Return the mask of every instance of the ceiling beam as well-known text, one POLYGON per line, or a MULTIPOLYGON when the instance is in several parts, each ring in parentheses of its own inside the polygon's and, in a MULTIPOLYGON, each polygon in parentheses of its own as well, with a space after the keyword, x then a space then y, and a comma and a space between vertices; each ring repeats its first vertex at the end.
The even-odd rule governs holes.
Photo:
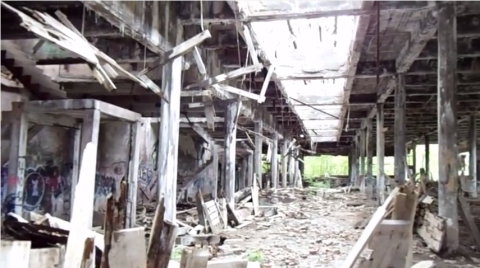
MULTIPOLYGON (((428 40, 430 40, 435 34, 437 30, 437 20, 435 16, 435 2, 425 2, 429 4, 429 9, 423 12, 423 17, 417 22, 417 26, 411 34, 410 38, 405 44, 396 60, 396 69, 398 73, 406 73, 415 60, 423 50, 428 40)), ((383 103, 393 91, 396 85, 396 79, 392 78, 384 89, 379 89, 379 96, 377 102, 383 103)), ((377 111, 377 106, 375 105, 370 111, 366 119, 362 123, 362 128, 366 127, 367 121, 375 116, 377 111)))

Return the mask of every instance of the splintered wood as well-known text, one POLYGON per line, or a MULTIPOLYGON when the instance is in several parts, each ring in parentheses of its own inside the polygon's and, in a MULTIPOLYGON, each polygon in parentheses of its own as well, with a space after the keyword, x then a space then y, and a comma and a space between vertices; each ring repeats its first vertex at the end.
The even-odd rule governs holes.
POLYGON ((364 268, 385 268, 389 267, 398 268, 410 267, 411 262, 412 232, 414 217, 416 209, 417 197, 418 195, 413 186, 407 185, 401 187, 397 187, 390 195, 382 206, 377 209, 361 236, 347 257, 342 267, 345 268, 353 268, 357 262, 360 255, 367 246, 372 251, 369 258, 360 260, 357 267, 364 268))

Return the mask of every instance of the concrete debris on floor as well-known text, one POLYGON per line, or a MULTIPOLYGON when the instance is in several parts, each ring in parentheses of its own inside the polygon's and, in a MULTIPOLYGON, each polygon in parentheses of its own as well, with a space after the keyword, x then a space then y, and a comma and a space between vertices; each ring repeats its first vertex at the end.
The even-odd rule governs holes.
MULTIPOLYGON (((178 228, 176 242, 169 261, 168 267, 268 267, 355 267, 346 265, 352 252, 359 249, 355 244, 361 243, 365 244, 354 259, 354 264, 360 256, 362 264, 357 267, 387 267, 385 266, 372 266, 375 250, 363 249, 367 244, 381 246, 378 236, 384 228, 379 219, 389 219, 391 224, 397 218, 408 216, 408 196, 402 200, 396 196, 405 195, 405 189, 396 190, 383 206, 377 209, 374 201, 370 200, 356 188, 348 187, 340 187, 333 189, 297 189, 291 188, 266 190, 250 189, 236 193, 236 210, 230 210, 224 199, 204 201, 200 191, 197 195, 197 204, 183 204, 178 206, 177 219, 178 228), (362 239, 366 232, 375 233, 377 238, 362 239), (377 227, 372 229, 369 225, 376 221, 377 227)), ((31 212, 27 220, 10 212, 2 226, 2 247, 9 248, 20 247, 14 243, 24 242, 29 244, 20 246, 31 248, 30 259, 36 258, 37 250, 48 250, 49 262, 61 268, 72 223, 47 215, 42 216, 31 212)), ((452 260, 442 259, 436 255, 442 235, 444 221, 433 211, 436 202, 435 195, 428 192, 420 195, 415 213, 413 245, 412 250, 414 267, 479 267, 480 260, 473 252, 452 260)), ((137 214, 137 225, 142 227, 114 231, 115 238, 108 243, 108 219, 102 229, 97 227, 90 231, 90 236, 95 238, 95 267, 102 267, 104 252, 108 250, 112 267, 113 256, 125 255, 125 249, 119 249, 117 244, 122 232, 129 230, 128 241, 123 246, 127 248, 135 246, 136 258, 130 257, 129 263, 140 262, 146 265, 131 267, 147 267, 150 247, 142 238, 149 238, 151 233, 155 233, 156 209, 143 205, 137 214), (140 251, 146 252, 141 257, 140 251)), ((389 244, 395 236, 396 229, 390 229, 389 244)), ((465 250, 474 251, 476 247, 466 245, 465 250)), ((408 231, 398 237, 408 238, 408 231)), ((103 217, 108 218, 108 212, 103 217)))

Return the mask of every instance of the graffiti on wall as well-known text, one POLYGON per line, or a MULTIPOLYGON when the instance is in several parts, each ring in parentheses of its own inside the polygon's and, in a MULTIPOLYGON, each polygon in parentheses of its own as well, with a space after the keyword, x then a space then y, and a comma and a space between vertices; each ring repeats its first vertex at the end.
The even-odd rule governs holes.
POLYGON ((154 170, 153 165, 152 165, 141 163, 139 167, 138 182, 138 187, 140 190, 140 199, 142 202, 147 200, 144 199, 151 200, 156 196, 157 192, 157 186, 156 182, 157 174, 156 170, 154 170))
MULTIPOLYGON (((71 183, 70 176, 71 165, 66 165, 62 167, 57 166, 51 160, 42 165, 27 168, 25 176, 23 195, 23 209, 27 211, 36 211, 40 213, 48 213, 55 216, 63 218, 68 218, 70 210, 71 183)), ((11 211, 15 197, 14 195, 6 196, 7 186, 11 182, 8 182, 8 166, 2 167, 2 204, 4 204, 1 211, 11 211)))
POLYGON ((127 166, 127 162, 123 161, 119 161, 107 166, 104 166, 98 169, 97 170, 95 178, 95 184, 94 207, 95 211, 105 211, 106 207, 106 203, 107 197, 110 193, 116 194, 121 181, 126 176, 127 166))

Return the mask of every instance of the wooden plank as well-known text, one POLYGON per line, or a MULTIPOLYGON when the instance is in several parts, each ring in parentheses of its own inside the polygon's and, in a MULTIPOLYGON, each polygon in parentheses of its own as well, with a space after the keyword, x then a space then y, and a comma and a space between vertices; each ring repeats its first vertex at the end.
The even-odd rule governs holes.
MULTIPOLYGON (((82 196, 82 199, 78 198, 74 201, 73 206, 74 206, 71 218, 71 227, 66 250, 64 268, 79 268, 85 266, 85 257, 84 252, 87 248, 86 240, 89 240, 89 234, 88 232, 91 226, 93 211, 93 205, 85 205, 85 200, 90 200, 93 202, 95 182, 93 179, 95 176, 97 153, 97 143, 88 142, 83 152, 78 185, 75 190, 75 196, 82 196)), ((94 256, 95 253, 93 245, 90 252, 94 256)), ((91 262, 91 266, 86 267, 93 267, 93 262, 91 262)))
POLYGON ((264 80, 261 91, 259 95, 258 101, 259 103, 263 103, 265 100, 265 95, 267 90, 272 76, 275 69, 275 65, 271 65, 268 70, 267 74, 264 80))
POLYGON ((470 233, 473 237, 476 244, 477 248, 480 248, 480 234, 479 230, 471 213, 469 204, 467 202, 463 196, 459 196, 458 198, 460 209, 460 214, 462 218, 462 219, 467 226, 470 231, 470 233))
POLYGON ((254 65, 255 66, 259 66, 257 71, 260 71, 262 67, 259 62, 257 52, 254 45, 252 36, 249 29, 248 25, 244 24, 243 27, 243 33, 242 37, 243 37, 249 49, 250 56, 254 65))
POLYGON ((142 128, 142 122, 137 122, 133 124, 133 142, 131 146, 131 152, 129 169, 128 184, 128 189, 127 212, 126 226, 129 228, 133 228, 136 223, 137 194, 138 184, 138 179, 140 160, 140 150, 142 142, 142 134, 141 136, 142 128))
POLYGON ((1 240, 0 263, 1 268, 29 268, 29 258, 31 250, 31 241, 13 241, 1 240))
POLYGON ((254 175, 254 167, 253 169, 254 156, 251 152, 248 156, 247 163, 247 173, 248 171, 247 180, 247 185, 245 185, 249 187, 252 186, 254 175))
POLYGON ((168 265, 172 250, 177 234, 178 227, 177 226, 166 221, 164 216, 166 211, 164 203, 164 199, 165 198, 161 197, 158 203, 154 219, 152 225, 152 229, 148 246, 147 255, 147 268, 166 268, 168 265))
POLYGON ((243 76, 256 71, 259 67, 260 66, 253 65, 251 66, 242 68, 226 73, 215 76, 216 77, 206 79, 193 84, 189 85, 184 88, 184 90, 187 90, 197 88, 203 88, 215 85, 219 83, 220 83, 243 76))
POLYGON ((216 201, 214 199, 203 204, 204 209, 206 218, 213 233, 216 234, 220 233, 223 229, 223 224, 220 220, 220 217, 219 212, 216 205, 216 201))
POLYGON ((23 197, 26 168, 26 162, 28 134, 28 125, 27 116, 23 108, 23 103, 12 103, 12 111, 13 117, 10 144, 9 164, 6 196, 14 196, 14 199, 11 204, 6 204, 7 212, 13 212, 18 215, 22 215, 23 209, 23 197))
POLYGON ((229 204, 233 207, 235 203, 234 198, 235 191, 236 169, 236 136, 237 128, 236 123, 240 108, 241 103, 239 102, 229 104, 226 108, 225 115, 225 134, 223 171, 223 178, 225 182, 224 187, 225 196, 229 204))
POLYGON ((415 232, 423 239, 429 248, 435 252, 439 253, 443 245, 444 240, 445 236, 445 232, 446 224, 444 219, 428 211, 425 211, 425 215, 423 217, 423 222, 422 226, 418 227, 415 232))
POLYGON ((202 32, 189 39, 174 47, 174 48, 158 58, 146 68, 140 72, 140 75, 143 75, 160 66, 162 66, 174 60, 175 59, 184 55, 194 48, 199 45, 205 40, 211 37, 209 30, 206 30, 202 32))
POLYGON ((135 228, 120 230, 113 232, 112 246, 108 257, 111 268, 146 268, 147 259, 146 256, 146 252, 145 235, 144 226, 135 228))
POLYGON ((212 85, 218 90, 223 90, 234 94, 248 98, 254 100, 258 101, 260 98, 260 96, 256 94, 241 89, 226 85, 212 85))
POLYGON ((439 210, 439 216, 446 218, 448 223, 444 247, 446 254, 456 252, 459 246, 458 209, 457 199, 458 193, 457 186, 458 188, 457 137, 457 116, 456 101, 457 89, 456 85, 457 49, 455 3, 447 2, 435 2, 438 10, 437 14, 438 26, 438 94, 437 100, 438 104, 438 136, 439 156, 438 188, 439 210))
POLYGON ((347 257, 341 267, 344 268, 350 268, 354 267, 354 265, 358 257, 372 237, 372 235, 383 220, 386 213, 387 213, 387 209, 390 204, 393 200, 399 190, 398 188, 395 188, 389 196, 383 205, 376 210, 368 224, 353 248, 349 253, 347 257))
POLYGON ((206 76, 207 74, 206 68, 201 56, 200 51, 197 46, 195 46, 192 51, 197 67, 198 70, 201 75, 206 76))
POLYGON ((110 266, 110 253, 112 246, 113 237, 113 233, 118 227, 115 222, 115 216, 116 212, 115 205, 115 201, 113 195, 109 194, 107 198, 103 229, 104 229, 104 250, 101 259, 101 263, 100 268, 104 268, 117 267, 115 266, 110 266))
POLYGON ((63 247, 57 247, 53 248, 47 248, 31 249, 29 256, 29 264, 28 268, 36 268, 57 267, 62 267, 63 264, 62 261, 64 257, 64 251, 63 247))
POLYGON ((194 247, 196 248, 184 248, 181 259, 180 264, 180 268, 203 268, 207 267, 207 265, 209 257, 209 252, 208 248, 200 248, 194 247))

